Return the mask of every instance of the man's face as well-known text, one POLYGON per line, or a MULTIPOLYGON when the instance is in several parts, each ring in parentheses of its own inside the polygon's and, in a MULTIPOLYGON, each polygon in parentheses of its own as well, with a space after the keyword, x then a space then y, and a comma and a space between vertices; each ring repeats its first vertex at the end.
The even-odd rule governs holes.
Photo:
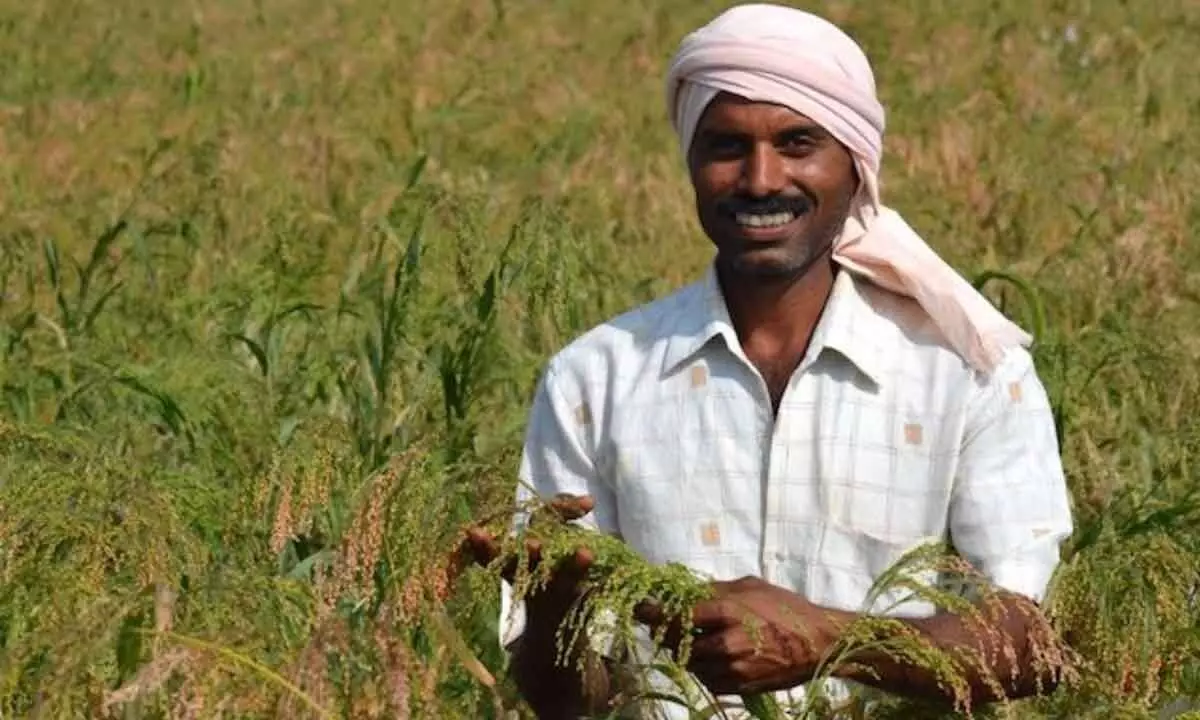
POLYGON ((736 275, 763 279, 796 276, 806 272, 828 249, 845 222, 859 181, 851 154, 824 129, 805 116, 783 106, 750 101, 722 92, 707 108, 698 125, 689 156, 689 166, 701 225, 718 249, 718 263, 736 275))

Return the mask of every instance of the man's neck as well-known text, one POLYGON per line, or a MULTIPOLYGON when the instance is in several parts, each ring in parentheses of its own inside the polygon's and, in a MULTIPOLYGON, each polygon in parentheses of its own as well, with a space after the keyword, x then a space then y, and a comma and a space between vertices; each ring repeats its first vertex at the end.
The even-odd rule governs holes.
POLYGON ((762 359, 774 363, 782 362, 794 367, 802 359, 832 290, 837 270, 828 253, 800 275, 775 279, 736 277, 718 264, 718 276, 730 317, 742 346, 752 360, 762 359))

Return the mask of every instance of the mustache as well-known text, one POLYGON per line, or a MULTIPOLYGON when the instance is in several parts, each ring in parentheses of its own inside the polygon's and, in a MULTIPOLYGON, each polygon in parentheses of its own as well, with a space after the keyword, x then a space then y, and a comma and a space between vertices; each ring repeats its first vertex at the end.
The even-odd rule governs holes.
POLYGON ((788 212, 798 215, 802 215, 812 209, 814 204, 812 200, 805 195, 786 196, 782 195, 774 195, 766 197, 751 197, 740 195, 733 195, 722 199, 717 204, 717 209, 724 214, 732 215, 741 213, 756 214, 774 214, 788 212))

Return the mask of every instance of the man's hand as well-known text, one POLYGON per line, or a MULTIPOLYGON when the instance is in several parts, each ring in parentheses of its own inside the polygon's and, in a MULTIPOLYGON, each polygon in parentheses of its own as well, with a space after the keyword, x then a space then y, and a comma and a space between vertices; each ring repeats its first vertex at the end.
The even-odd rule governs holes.
MULTIPOLYGON (((589 550, 580 547, 573 556, 562 560, 545 588, 531 593, 525 600, 527 608, 527 628, 536 631, 544 629, 555 630, 559 621, 563 618, 579 595, 580 586, 594 559, 589 550), (543 627, 553 623, 553 628, 543 627)), ((561 495, 550 502, 546 511, 535 516, 531 524, 545 522, 547 518, 563 522, 575 521, 592 511, 593 502, 590 496, 561 495)), ((472 527, 467 532, 466 540, 477 563, 484 567, 490 566, 501 553, 500 542, 482 527, 472 527)), ((526 548, 531 572, 541 563, 541 543, 536 540, 526 540, 526 548)), ((512 558, 501 572, 503 579, 513 584, 518 568, 519 558, 512 558)))
MULTIPOLYGON (((604 708, 610 694, 608 673, 600 659, 591 656, 586 647, 586 638, 581 637, 579 645, 568 650, 565 666, 558 664, 558 629, 582 593, 582 583, 595 558, 587 548, 579 547, 574 555, 562 559, 545 587, 531 592, 524 599, 526 610, 526 627, 513 652, 515 679, 522 694, 540 718, 572 718, 604 708), (581 658, 589 670, 581 676, 576 667, 581 658)), ((561 495, 549 503, 548 511, 539 515, 531 523, 551 521, 567 522, 581 518, 593 509, 592 497, 561 495)), ((495 537, 481 527, 468 529, 466 540, 477 563, 485 567, 490 566, 500 554, 501 546, 495 537)), ((525 544, 531 571, 541 563, 541 543, 529 539, 525 544)), ((513 583, 520 559, 514 558, 500 571, 505 580, 513 583)))
MULTIPOLYGON (((697 605, 693 611, 694 637, 687 668, 714 694, 748 694, 787 689, 811 680, 830 644, 835 640, 837 631, 832 612, 813 604, 802 597, 756 577, 745 577, 736 581, 713 583, 714 597, 697 605)), ((655 628, 662 627, 665 621, 658 606, 643 604, 637 611, 638 620, 655 628)), ((668 647, 678 647, 680 640, 679 623, 667 623, 665 640, 668 647)))
MULTIPOLYGON (((861 616, 854 613, 820 607, 795 594, 757 578, 749 577, 732 582, 713 582, 715 598, 697 605, 693 612, 694 638, 687 668, 715 695, 759 693, 787 689, 812 681, 821 661, 844 629, 861 616)), ((952 705, 966 700, 976 706, 1004 698, 1017 699, 1054 690, 1062 668, 1038 663, 1036 645, 1046 644, 1039 653, 1054 656, 1057 652, 1046 623, 1027 599, 1005 592, 991 610, 999 615, 980 620, 950 613, 903 621, 935 647, 961 660, 967 688, 965 698, 955 694, 936 672, 873 648, 856 655, 854 663, 834 669, 834 677, 855 681, 898 695, 952 705), (985 639, 1006 640, 1011 652, 996 652, 985 639)), ((637 609, 637 619, 653 628, 664 628, 667 648, 679 647, 681 630, 678 622, 668 622, 658 605, 645 603, 637 609)))

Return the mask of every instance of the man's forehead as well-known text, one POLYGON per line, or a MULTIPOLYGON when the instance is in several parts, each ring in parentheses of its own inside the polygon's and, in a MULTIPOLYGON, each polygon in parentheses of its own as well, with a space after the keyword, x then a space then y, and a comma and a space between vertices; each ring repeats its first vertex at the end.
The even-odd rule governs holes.
POLYGON ((699 126, 701 130, 719 128, 751 121, 769 121, 773 124, 785 124, 798 127, 820 128, 820 124, 806 115, 782 103, 752 99, 726 91, 722 91, 716 95, 700 119, 699 126))

